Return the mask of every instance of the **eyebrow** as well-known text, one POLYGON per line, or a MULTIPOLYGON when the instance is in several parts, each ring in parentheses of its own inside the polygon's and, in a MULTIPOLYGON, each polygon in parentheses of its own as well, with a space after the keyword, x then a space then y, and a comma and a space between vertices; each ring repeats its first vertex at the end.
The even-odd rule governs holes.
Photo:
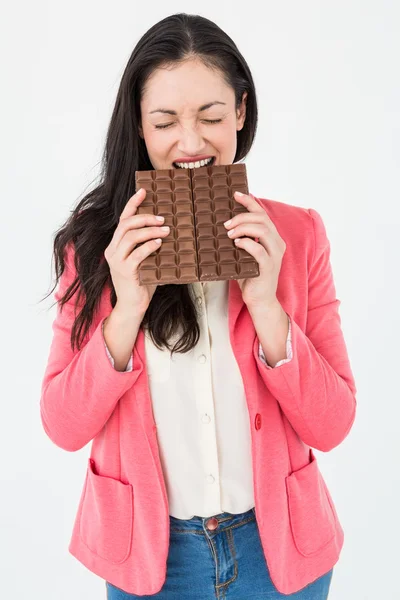
MULTIPOLYGON (((214 101, 209 103, 208 103, 199 107, 198 112, 201 112, 206 110, 212 106, 215 105, 226 105, 226 103, 218 101, 214 101)), ((177 112, 172 110, 161 108, 148 112, 151 114, 159 112, 165 114, 173 115, 177 115, 177 112)))

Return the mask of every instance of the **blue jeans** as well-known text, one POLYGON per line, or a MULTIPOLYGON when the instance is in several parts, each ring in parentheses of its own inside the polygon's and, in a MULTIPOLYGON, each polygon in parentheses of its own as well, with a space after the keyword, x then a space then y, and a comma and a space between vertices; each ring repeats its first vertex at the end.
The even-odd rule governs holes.
POLYGON ((155 600, 277 600, 281 598, 296 600, 327 600, 333 569, 299 591, 289 595, 280 594, 271 580, 261 544, 254 508, 240 514, 222 513, 212 518, 204 518, 196 516, 188 520, 183 520, 170 516, 170 543, 167 564, 167 577, 161 590, 157 594, 141 596, 125 592, 106 581, 107 600, 128 600, 136 598, 155 600))

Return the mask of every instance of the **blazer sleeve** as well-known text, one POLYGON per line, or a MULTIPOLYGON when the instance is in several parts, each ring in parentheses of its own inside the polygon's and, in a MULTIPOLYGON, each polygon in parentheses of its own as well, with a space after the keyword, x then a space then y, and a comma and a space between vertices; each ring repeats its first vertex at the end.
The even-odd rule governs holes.
POLYGON ((258 354, 259 341, 257 335, 254 344, 253 351, 259 371, 264 382, 279 403, 283 412, 304 443, 321 451, 329 451, 341 443, 349 432, 355 419, 356 409, 356 388, 342 331, 339 310, 341 301, 337 299, 330 258, 330 245, 322 218, 315 209, 307 209, 312 219, 315 243, 313 259, 308 274, 308 309, 305 333, 298 325, 291 314, 287 313, 291 321, 292 351, 292 360, 273 369, 267 369, 258 354))
POLYGON ((102 328, 106 317, 93 320, 92 326, 85 338, 80 350, 71 351, 70 336, 75 316, 75 293, 61 310, 59 301, 76 276, 76 270, 74 266, 74 250, 67 250, 65 269, 60 278, 58 287, 54 297, 57 302, 57 313, 52 325, 53 334, 47 364, 41 386, 40 411, 42 424, 47 435, 57 446, 69 451, 77 451, 90 442, 104 426, 122 395, 134 384, 143 369, 143 365, 139 357, 132 362, 137 367, 129 371, 118 372, 110 362, 105 348, 102 328))

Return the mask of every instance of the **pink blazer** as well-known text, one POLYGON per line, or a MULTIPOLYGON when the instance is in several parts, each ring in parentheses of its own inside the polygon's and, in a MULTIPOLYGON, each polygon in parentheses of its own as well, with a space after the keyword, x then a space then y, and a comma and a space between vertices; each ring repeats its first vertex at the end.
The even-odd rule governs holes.
MULTIPOLYGON (((244 381, 252 440, 255 511, 264 553, 274 585, 283 594, 294 593, 331 569, 338 560, 343 545, 344 535, 332 498, 321 474, 312 448, 327 452, 339 445, 350 431, 356 414, 356 389, 343 336, 330 260, 330 246, 321 216, 313 209, 306 209, 271 200, 256 198, 269 214, 287 245, 281 268, 277 297, 292 321, 293 360, 274 369, 267 369, 258 356, 258 337, 236 280, 229 281, 229 324, 231 344, 244 381)), ((112 309, 109 297, 109 288, 105 288, 91 328, 80 351, 71 352, 70 332, 74 316, 72 301, 57 313, 53 326, 53 337, 43 381, 40 403, 42 424, 47 435, 58 447, 76 452, 93 439, 85 478, 68 551, 91 571, 129 593, 140 595, 156 594, 164 585, 169 545, 169 508, 158 448, 156 424, 153 415, 145 362, 144 333, 140 328, 133 350, 133 372, 118 372, 111 366, 102 337, 102 323, 112 309)), ((64 272, 54 296, 57 301, 75 276, 72 245, 68 254, 68 269, 64 272)))

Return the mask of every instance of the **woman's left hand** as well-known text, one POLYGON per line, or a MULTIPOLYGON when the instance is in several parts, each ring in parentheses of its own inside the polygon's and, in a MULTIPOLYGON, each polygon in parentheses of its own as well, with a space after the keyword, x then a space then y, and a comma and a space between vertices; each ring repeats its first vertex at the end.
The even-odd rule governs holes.
POLYGON ((276 295, 279 275, 283 256, 286 249, 286 245, 266 211, 261 207, 255 199, 248 195, 244 194, 240 197, 235 191, 235 200, 244 206, 250 212, 245 212, 235 215, 229 224, 225 226, 228 231, 234 230, 233 235, 228 236, 233 240, 238 239, 237 247, 242 248, 252 255, 259 265, 260 276, 236 280, 242 292, 243 300, 248 308, 267 307, 276 305, 278 301, 276 295), (240 236, 250 236, 258 241, 240 236))

